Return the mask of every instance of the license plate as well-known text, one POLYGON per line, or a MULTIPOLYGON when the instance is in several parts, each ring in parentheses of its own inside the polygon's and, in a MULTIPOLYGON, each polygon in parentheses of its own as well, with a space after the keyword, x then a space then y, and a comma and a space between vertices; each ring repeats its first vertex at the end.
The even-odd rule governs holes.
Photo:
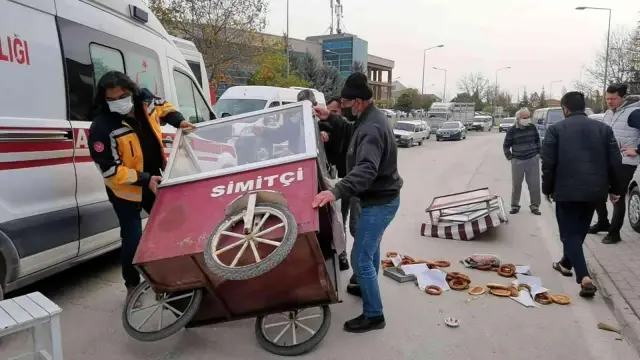
POLYGON ((444 135, 442 136, 444 137, 450 137, 450 135, 446 134, 444 135))

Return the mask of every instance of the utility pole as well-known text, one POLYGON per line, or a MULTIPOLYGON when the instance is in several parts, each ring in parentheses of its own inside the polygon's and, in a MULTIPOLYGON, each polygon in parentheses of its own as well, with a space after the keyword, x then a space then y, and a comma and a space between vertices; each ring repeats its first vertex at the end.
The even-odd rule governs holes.
POLYGON ((336 22, 337 23, 336 28, 336 33, 338 34, 342 34, 341 23, 342 15, 343 11, 343 7, 341 3, 341 0, 335 0, 336 2, 335 10, 336 22))
POLYGON ((333 0, 330 0, 331 17, 330 34, 333 35, 334 31, 334 9, 333 0))
POLYGON ((286 3, 287 10, 286 11, 286 37, 285 42, 286 40, 286 46, 287 66, 287 77, 289 77, 290 73, 290 60, 289 39, 289 0, 287 0, 286 3))

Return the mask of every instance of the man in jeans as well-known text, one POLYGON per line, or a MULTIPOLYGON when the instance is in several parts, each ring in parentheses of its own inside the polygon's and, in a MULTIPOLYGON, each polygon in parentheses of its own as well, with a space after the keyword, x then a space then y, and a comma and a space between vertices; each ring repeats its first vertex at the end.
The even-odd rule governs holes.
POLYGON ((541 144, 536 125, 530 123, 530 114, 528 108, 522 108, 516 114, 516 122, 506 133, 503 145, 504 154, 507 160, 511 161, 512 181, 511 214, 517 214, 520 209, 519 205, 523 180, 526 180, 530 196, 530 209, 533 214, 537 215, 541 215, 539 208, 541 202, 540 185, 539 157, 541 144))
MULTIPOLYGON (((606 101, 609 109, 605 112, 603 122, 611 127, 618 142, 619 150, 622 154, 622 163, 617 169, 621 188, 626 190, 640 162, 640 158, 635 150, 640 143, 640 109, 637 97, 627 97, 627 84, 615 84, 609 86, 606 91, 606 101)), ((614 204, 612 218, 609 224, 606 200, 601 201, 596 208, 598 222, 589 228, 589 233, 595 234, 604 231, 608 232, 601 242, 605 244, 614 244, 621 241, 620 232, 624 222, 626 206, 624 191, 620 200, 614 204)))
POLYGON ((399 207, 399 197, 403 182, 397 170, 397 148, 392 130, 385 115, 373 105, 372 91, 368 85, 367 76, 361 73, 353 73, 346 81, 341 94, 343 99, 342 106, 348 119, 353 121, 347 121, 323 108, 315 108, 321 124, 331 136, 335 136, 349 142, 346 159, 347 175, 337 183, 333 189, 320 192, 313 201, 312 207, 321 207, 337 199, 356 196, 360 201, 361 213, 358 219, 353 248, 351 254, 351 265, 360 288, 363 302, 363 314, 344 323, 345 331, 359 333, 382 328, 386 325, 377 278, 380 264, 380 245, 384 232, 394 217, 399 207))
POLYGON ((624 192, 619 186, 616 176, 616 170, 621 164, 620 150, 611 127, 595 120, 589 119, 585 113, 585 99, 582 93, 573 91, 565 94, 560 101, 566 119, 557 122, 547 130, 541 154, 542 162, 542 191, 549 201, 553 198, 556 203, 556 216, 563 248, 563 256, 560 261, 552 264, 553 269, 565 276, 572 276, 571 268, 575 268, 576 282, 581 285, 580 297, 593 297, 597 290, 589 274, 583 250, 583 243, 597 204, 606 201, 608 193, 612 202, 617 202, 620 194, 624 192))

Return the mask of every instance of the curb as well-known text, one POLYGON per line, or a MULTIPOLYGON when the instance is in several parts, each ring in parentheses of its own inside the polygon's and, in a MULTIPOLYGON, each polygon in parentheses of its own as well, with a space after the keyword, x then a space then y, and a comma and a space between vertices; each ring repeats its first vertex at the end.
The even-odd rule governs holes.
POLYGON ((640 318, 635 314, 630 305, 624 298, 615 284, 589 247, 585 244, 584 248, 589 256, 588 266, 594 280, 601 291, 604 301, 613 312, 616 319, 621 325, 622 334, 634 348, 639 356, 640 354, 640 318))

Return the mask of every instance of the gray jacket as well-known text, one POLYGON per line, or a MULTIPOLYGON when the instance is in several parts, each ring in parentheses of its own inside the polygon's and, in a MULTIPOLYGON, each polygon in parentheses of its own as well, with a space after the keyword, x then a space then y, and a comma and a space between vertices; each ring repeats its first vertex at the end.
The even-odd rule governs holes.
MULTIPOLYGON (((607 110, 604 115, 603 122, 612 128, 616 139, 620 148, 627 147, 637 148, 640 143, 640 130, 628 126, 629 116, 634 110, 640 109, 640 103, 636 97, 628 97, 625 101, 617 110, 607 110)), ((640 165, 640 156, 630 157, 622 154, 622 163, 624 164, 636 166, 640 165)))

